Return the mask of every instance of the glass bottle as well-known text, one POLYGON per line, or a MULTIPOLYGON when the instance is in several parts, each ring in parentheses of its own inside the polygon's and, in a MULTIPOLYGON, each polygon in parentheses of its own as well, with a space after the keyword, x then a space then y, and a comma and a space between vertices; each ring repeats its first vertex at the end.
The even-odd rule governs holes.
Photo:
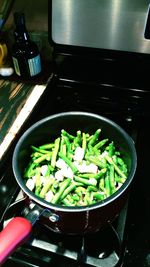
POLYGON ((25 18, 24 13, 20 12, 15 12, 14 15, 15 30, 14 31, 15 42, 12 48, 12 57, 15 71, 17 75, 25 79, 29 79, 34 77, 40 74, 41 72, 41 59, 38 47, 35 42, 32 41, 26 28, 25 22, 25 18))

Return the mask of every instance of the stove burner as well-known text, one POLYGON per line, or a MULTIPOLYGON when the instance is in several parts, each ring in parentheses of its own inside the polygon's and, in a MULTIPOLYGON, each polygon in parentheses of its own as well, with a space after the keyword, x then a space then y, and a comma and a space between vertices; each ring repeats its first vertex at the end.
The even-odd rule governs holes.
MULTIPOLYGON (((124 241, 126 218, 127 214, 128 200, 126 204, 118 216, 112 223, 108 223, 96 233, 92 233, 84 235, 67 235, 55 233, 49 229, 39 221, 35 224, 33 228, 33 232, 28 242, 20 247, 11 255, 6 263, 6 267, 8 262, 23 264, 27 264, 24 266, 42 266, 47 263, 50 267, 52 262, 59 259, 59 265, 56 266, 60 266, 60 259, 61 257, 61 262, 65 261, 63 266, 67 266, 66 262, 69 262, 69 267, 76 266, 107 267, 107 266, 111 267, 120 266, 123 258, 125 248, 124 247, 124 241), (35 265, 38 263, 40 265, 35 265)), ((15 201, 10 205, 5 213, 3 223, 4 227, 14 216, 25 216, 28 212, 29 208, 25 206, 25 199, 22 194, 22 191, 19 191, 15 201)))

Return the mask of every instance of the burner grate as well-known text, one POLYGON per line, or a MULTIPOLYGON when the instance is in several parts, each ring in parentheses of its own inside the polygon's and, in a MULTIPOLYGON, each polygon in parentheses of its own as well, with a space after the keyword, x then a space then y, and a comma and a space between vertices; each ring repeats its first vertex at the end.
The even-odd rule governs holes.
MULTIPOLYGON (((106 225, 97 232, 84 235, 66 235, 55 233, 48 228, 39 221, 34 225, 33 230, 31 237, 28 242, 20 247, 10 256, 8 260, 4 266, 8 266, 9 262, 17 264, 21 264, 18 266, 46 266, 47 263, 50 266, 54 266, 52 261, 58 261, 57 266, 61 267, 60 262, 64 262, 64 266, 66 267, 68 262, 70 267, 75 266, 108 267, 106 266, 112 267, 121 266, 121 261, 122 262, 125 249, 124 246, 124 241, 128 203, 128 200, 117 218, 115 218, 113 222, 106 225)), ((20 191, 15 201, 9 207, 5 213, 3 225, 6 225, 9 220, 13 217, 22 214, 26 214, 27 207, 25 206, 25 202, 21 191, 20 191)))

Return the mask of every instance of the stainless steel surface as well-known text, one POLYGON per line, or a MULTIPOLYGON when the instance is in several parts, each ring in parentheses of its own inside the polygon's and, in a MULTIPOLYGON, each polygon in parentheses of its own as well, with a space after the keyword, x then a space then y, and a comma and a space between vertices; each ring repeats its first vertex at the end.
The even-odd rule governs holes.
POLYGON ((144 53, 150 53, 150 40, 144 39, 144 34, 149 4, 150 1, 146 0, 52 0, 52 38, 54 42, 58 44, 79 46, 84 47, 88 47, 109 49, 120 50, 144 53))

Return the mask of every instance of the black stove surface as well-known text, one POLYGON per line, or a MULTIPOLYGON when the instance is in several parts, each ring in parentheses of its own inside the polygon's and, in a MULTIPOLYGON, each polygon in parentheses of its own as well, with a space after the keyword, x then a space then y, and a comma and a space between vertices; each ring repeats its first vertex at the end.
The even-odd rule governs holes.
MULTIPOLYGON (((126 79, 120 78, 117 84, 110 70, 108 80, 103 80, 107 76, 104 72, 101 79, 93 70, 93 74, 85 81, 76 79, 69 72, 65 75, 66 71, 64 67, 64 73, 59 76, 55 75, 47 87, 45 97, 34 112, 27 126, 44 117, 55 113, 76 110, 93 112, 107 117, 113 120, 121 126, 128 132, 135 142, 138 158, 138 162, 136 174, 132 184, 130 195, 126 205, 120 214, 113 223, 108 225, 98 233, 85 237, 77 236, 73 239, 67 236, 58 236, 53 234, 39 223, 37 224, 29 241, 16 250, 3 265, 7 267, 12 266, 44 266, 73 267, 75 266, 122 267, 146 267, 150 266, 150 256, 149 252, 150 242, 150 233, 149 229, 150 221, 150 215, 149 211, 150 201, 149 187, 150 189, 149 168, 149 162, 150 132, 148 125, 150 118, 149 106, 150 100, 150 93, 147 82, 142 86, 142 78, 140 78, 140 85, 137 89, 137 83, 133 83, 134 79, 128 83, 126 79)), ((6 170, 0 179, 0 227, 3 228, 3 222, 12 216, 24 211, 24 199, 16 200, 20 190, 13 176, 11 164, 12 153, 6 170)), ((80 65, 81 69, 85 72, 85 68, 80 65)))
MULTIPOLYGON (((97 232, 84 235, 69 235, 54 233, 44 225, 38 221, 33 228, 33 232, 29 240, 15 251, 4 264, 4 266, 46 266, 46 264, 53 267, 55 263, 58 266, 85 266, 94 267, 121 266, 122 260, 124 256, 125 248, 126 219, 128 207, 128 199, 125 205, 118 217, 115 218, 113 222, 107 224, 97 232)), ((27 213, 29 208, 25 205, 25 198, 15 182, 12 172, 11 165, 5 175, 4 182, 2 179, 1 184, 4 188, 5 179, 9 176, 12 183, 11 187, 13 190, 11 193, 11 201, 5 201, 4 209, 1 208, 1 228, 7 224, 14 216, 25 216, 27 213), (7 205, 7 210, 3 211, 7 205)))
MULTIPOLYGON (((84 242, 81 236, 77 236, 73 239, 69 236, 61 236, 52 232, 40 223, 37 224, 29 241, 16 250, 9 258, 4 265, 5 267, 14 266, 57 266, 61 267, 94 266, 100 266, 105 267, 110 266, 119 266, 128 267, 133 266, 142 267, 140 266, 149 267, 149 254, 150 236, 149 227, 150 223, 149 206, 150 203, 149 188, 150 183, 148 175, 149 167, 148 163, 149 147, 150 143, 149 138, 149 131, 147 126, 146 135, 140 136, 140 140, 147 139, 146 146, 141 143, 140 150, 138 150, 139 160, 138 168, 136 176, 134 180, 129 199, 119 218, 115 219, 113 223, 107 225, 98 233, 85 237, 84 242), (88 256, 86 259, 86 264, 84 263, 85 257, 83 245, 88 256)), ((13 176, 11 165, 10 165, 2 179, 0 184, 1 196, 1 207, 0 211, 1 221, 1 229, 4 221, 6 221, 14 215, 20 215, 21 210, 23 214, 24 206, 24 198, 17 196, 20 194, 20 190, 13 176), (7 212, 4 214, 6 207, 8 208, 7 212)), ((147 124, 147 120, 143 121, 143 126, 147 124)))

